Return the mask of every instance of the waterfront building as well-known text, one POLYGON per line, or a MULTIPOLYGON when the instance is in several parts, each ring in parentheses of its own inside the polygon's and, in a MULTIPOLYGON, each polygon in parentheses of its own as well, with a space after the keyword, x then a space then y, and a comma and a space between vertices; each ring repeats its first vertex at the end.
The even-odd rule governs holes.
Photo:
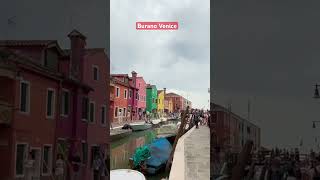
POLYGON ((158 95, 156 86, 154 85, 147 84, 146 92, 147 96, 146 107, 147 105, 146 110, 150 113, 156 113, 157 111, 157 101, 158 95))
POLYGON ((158 90, 157 106, 157 110, 160 116, 163 116, 164 112, 164 104, 165 94, 165 90, 158 90))
MULTIPOLYGON (((0 179, 21 179, 26 175, 24 163, 30 151, 35 157, 35 172, 36 178, 43 180, 52 178, 52 172, 58 152, 62 154, 67 164, 72 164, 71 159, 76 155, 80 157, 82 165, 79 170, 81 174, 80 179, 92 179, 91 173, 92 171, 90 162, 92 158, 88 155, 92 151, 87 147, 93 144, 104 145, 101 149, 108 155, 108 147, 109 119, 103 118, 102 107, 108 106, 109 90, 105 80, 95 82, 94 78, 98 76, 105 78, 108 74, 109 61, 103 50, 85 49, 86 43, 86 37, 74 29, 69 35, 71 46, 70 50, 62 50, 56 41, 46 40, 0 41, 1 54, 0 59, 0 80, 2 84, 7 84, 0 90, 0 140, 1 144, 0 153, 7 156, 0 156, 0 162, 7 162, 1 165, 0 179), (98 101, 94 90, 106 95, 98 101), (99 74, 93 66, 106 66, 99 69, 99 74), (92 120, 98 120, 102 123, 90 124, 92 120), (90 99, 94 100, 97 106, 92 106, 90 99), (96 107, 101 107, 101 113, 97 111, 96 107)), ((73 172, 71 166, 67 166, 66 172, 68 180, 73 172)), ((109 113, 106 108, 105 114, 109 113)))
POLYGON ((143 116, 143 112, 147 111, 146 110, 146 102, 147 98, 146 95, 146 91, 147 85, 143 77, 141 76, 139 77, 137 77, 137 88, 139 89, 138 96, 137 109, 138 107, 138 119, 142 119, 143 118, 139 116, 142 114, 143 116))
POLYGON ((260 140, 261 136, 260 133, 260 129, 258 126, 244 118, 243 118, 236 114, 231 111, 231 108, 226 108, 217 104, 213 104, 213 125, 214 129, 212 129, 214 133, 214 140, 211 142, 214 142, 213 146, 222 150, 229 150, 236 153, 240 151, 245 144, 246 141, 249 140, 253 141, 254 145, 254 149, 258 149, 260 146, 260 140))
MULTIPOLYGON (((128 113, 128 103, 130 86, 129 83, 129 79, 127 76, 111 75, 111 80, 114 85, 114 96, 113 109, 109 110, 113 112, 113 115, 112 122, 115 123, 121 124, 129 120, 128 113)), ((131 111, 129 108, 129 113, 130 115, 131 111)), ((133 96, 129 97, 132 98, 132 97, 133 96)))
POLYGON ((127 74, 114 74, 111 76, 125 83, 127 87, 125 91, 126 93, 127 107, 124 113, 126 113, 126 118, 131 121, 137 120, 138 118, 138 108, 139 94, 139 90, 137 82, 137 73, 134 71, 132 71, 132 77, 131 77, 127 74))

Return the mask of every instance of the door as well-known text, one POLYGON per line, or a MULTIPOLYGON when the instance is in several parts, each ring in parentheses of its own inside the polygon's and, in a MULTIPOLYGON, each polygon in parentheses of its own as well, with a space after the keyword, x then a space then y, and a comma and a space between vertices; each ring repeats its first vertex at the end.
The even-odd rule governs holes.
POLYGON ((34 165, 33 180, 40 180, 41 168, 41 148, 31 148, 31 150, 33 153, 35 157, 34 165))

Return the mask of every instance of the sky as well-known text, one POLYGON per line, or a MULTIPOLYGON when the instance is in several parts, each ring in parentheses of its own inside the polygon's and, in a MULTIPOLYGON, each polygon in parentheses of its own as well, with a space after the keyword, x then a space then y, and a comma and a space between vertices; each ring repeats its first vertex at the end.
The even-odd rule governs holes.
POLYGON ((297 147, 302 139, 303 143, 302 150, 316 149, 315 136, 320 140, 320 123, 316 129, 312 129, 312 121, 320 119, 320 100, 313 99, 314 85, 320 82, 320 24, 316 22, 320 17, 320 2, 315 0, 306 1, 290 0, 279 1, 275 0, 253 1, 246 0, 240 1, 235 0, 223 1, 215 1, 214 8, 214 42, 211 77, 212 100, 216 103, 224 105, 231 101, 233 111, 247 118, 247 108, 248 98, 251 102, 251 120, 261 127, 262 133, 262 144, 268 147, 297 147))
POLYGON ((1 3, 0 10, 0 39, 18 39, 28 40, 32 39, 49 40, 58 40, 59 44, 64 48, 69 48, 69 40, 67 36, 73 29, 76 29, 82 33, 87 37, 87 47, 92 48, 108 48, 107 44, 108 38, 107 34, 108 30, 107 23, 107 13, 106 9, 107 5, 107 1, 103 0, 57 0, 53 1, 33 0, 24 1, 16 0, 5 0, 1 3), (9 19, 12 23, 8 23, 9 19))
POLYGON ((139 76, 143 76, 146 82, 152 84, 156 85, 158 89, 167 88, 167 92, 174 92, 179 94, 192 101, 192 106, 198 108, 209 108, 209 96, 208 89, 210 85, 210 0, 199 1, 195 0, 164 0, 160 1, 154 0, 111 0, 110 8, 111 12, 110 18, 111 29, 110 40, 111 73, 126 73, 130 74, 133 70, 137 72, 139 76), (135 26, 137 21, 172 21, 180 23, 178 31, 137 31, 135 26))

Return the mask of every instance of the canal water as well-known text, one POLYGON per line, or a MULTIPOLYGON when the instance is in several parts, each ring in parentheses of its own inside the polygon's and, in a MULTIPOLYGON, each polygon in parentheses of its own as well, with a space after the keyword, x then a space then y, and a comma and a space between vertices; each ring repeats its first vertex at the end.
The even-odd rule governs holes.
MULTIPOLYGON (((156 133, 155 129, 150 129, 150 130, 134 132, 130 135, 122 139, 115 141, 111 143, 111 170, 116 169, 130 169, 129 163, 129 159, 134 153, 136 148, 152 142, 156 137, 156 133)), ((160 180, 163 178, 169 177, 169 173, 162 172, 154 176, 149 176, 147 178, 146 176, 147 180, 160 180)))

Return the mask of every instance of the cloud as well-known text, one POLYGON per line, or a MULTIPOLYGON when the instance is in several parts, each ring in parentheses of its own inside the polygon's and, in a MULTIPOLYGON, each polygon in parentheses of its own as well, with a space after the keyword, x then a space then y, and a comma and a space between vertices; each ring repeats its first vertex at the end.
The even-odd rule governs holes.
POLYGON ((111 60, 113 73, 128 73, 134 70, 139 74, 143 76, 147 82, 155 84, 160 88, 164 87, 174 89, 181 91, 190 92, 190 98, 195 106, 200 107, 207 105, 208 98, 209 98, 207 90, 209 86, 209 74, 210 70, 209 65, 210 61, 209 42, 210 35, 209 30, 209 0, 200 2, 194 0, 180 1, 155 1, 139 0, 135 1, 125 0, 111 0, 111 60), (134 24, 138 21, 179 21, 179 30, 175 31, 137 31, 134 24))

